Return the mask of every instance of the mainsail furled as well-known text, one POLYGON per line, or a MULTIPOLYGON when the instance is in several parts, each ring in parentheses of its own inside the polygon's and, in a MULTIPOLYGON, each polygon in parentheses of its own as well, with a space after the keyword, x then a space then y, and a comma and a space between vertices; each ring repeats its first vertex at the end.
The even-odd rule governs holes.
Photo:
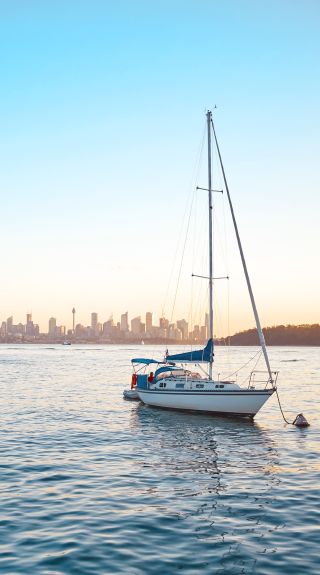
POLYGON ((201 362, 211 362, 214 354, 213 351, 213 339, 209 339, 207 344, 204 349, 196 350, 189 352, 179 354, 169 355, 166 356, 167 361, 175 361, 183 363, 188 362, 196 363, 201 362))
POLYGON ((142 358, 135 358, 130 360, 132 361, 130 362, 137 364, 141 363, 142 364, 146 365, 157 364, 161 364, 165 363, 165 362, 154 359, 142 358))

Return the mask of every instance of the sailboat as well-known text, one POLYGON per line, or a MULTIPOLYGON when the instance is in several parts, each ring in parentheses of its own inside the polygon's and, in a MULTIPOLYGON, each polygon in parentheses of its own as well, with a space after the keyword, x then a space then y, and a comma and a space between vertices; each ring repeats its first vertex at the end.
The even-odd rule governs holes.
POLYGON ((278 372, 272 371, 253 293, 229 191, 216 134, 211 111, 206 112, 208 155, 208 188, 209 250, 209 267, 207 279, 209 283, 209 339, 205 348, 183 353, 171 354, 167 353, 163 360, 144 358, 136 358, 131 360, 134 369, 131 387, 140 400, 147 405, 161 408, 207 412, 214 414, 248 417, 253 418, 276 390, 278 372), (244 388, 234 381, 215 379, 213 374, 214 356, 213 327, 213 256, 212 241, 213 233, 212 210, 212 181, 211 158, 212 134, 214 138, 238 245, 243 268, 255 320, 261 348, 266 366, 266 377, 257 387, 253 371, 250 376, 248 386, 244 388), (190 364, 207 364, 208 369, 204 377, 199 372, 189 368, 190 364), (155 371, 150 373, 141 373, 142 369, 149 370, 151 365, 155 365, 155 371))

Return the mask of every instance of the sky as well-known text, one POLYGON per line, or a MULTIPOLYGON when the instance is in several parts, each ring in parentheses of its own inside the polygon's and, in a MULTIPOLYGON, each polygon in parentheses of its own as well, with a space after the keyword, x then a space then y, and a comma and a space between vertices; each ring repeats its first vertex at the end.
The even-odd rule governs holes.
MULTIPOLYGON (((24 322, 28 312, 44 332, 52 315, 69 329, 72 325, 72 308, 76 307, 76 321, 89 326, 91 312, 97 312, 102 322, 128 310, 130 318, 152 310, 156 322, 161 315, 198 321, 205 315, 207 283, 191 277, 191 272, 206 275, 206 197, 195 186, 206 187, 205 110, 214 109, 214 120, 262 325, 318 323, 320 319, 319 213, 320 91, 319 67, 320 45, 320 3, 312 0, 238 0, 80 1, 9 1, 0 2, 0 131, 1 241, 0 322, 13 314, 14 323, 24 322), (202 219, 189 218, 190 205, 202 219), (196 241, 190 223, 194 223, 201 239, 196 241)), ((215 308, 216 336, 254 326, 224 194, 215 197, 215 274, 230 276, 215 285, 215 308)), ((213 166, 215 185, 222 186, 215 156, 213 166)))

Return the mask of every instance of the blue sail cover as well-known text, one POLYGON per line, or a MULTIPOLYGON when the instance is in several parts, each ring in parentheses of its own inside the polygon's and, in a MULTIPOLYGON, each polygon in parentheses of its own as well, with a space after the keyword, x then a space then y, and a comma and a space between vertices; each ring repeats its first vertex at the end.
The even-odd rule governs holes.
POLYGON ((196 350, 189 352, 178 354, 171 355, 167 355, 167 361, 172 360, 177 361, 182 363, 187 362, 191 362, 195 363, 202 362, 210 362, 211 357, 214 355, 213 350, 213 340, 209 339, 207 344, 204 349, 196 350))

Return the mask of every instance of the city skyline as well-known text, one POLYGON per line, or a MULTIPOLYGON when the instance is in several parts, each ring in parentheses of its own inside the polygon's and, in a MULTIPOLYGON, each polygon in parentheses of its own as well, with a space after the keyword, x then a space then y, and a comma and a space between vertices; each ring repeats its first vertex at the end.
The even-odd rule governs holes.
POLYGON ((131 317, 128 311, 121 314, 119 321, 115 320, 112 313, 108 319, 100 318, 98 312, 91 312, 90 317, 90 323, 86 322, 83 324, 76 321, 76 311, 74 307, 72 309, 72 329, 65 325, 58 325, 57 318, 52 316, 48 318, 47 325, 47 329, 40 329, 39 324, 33 321, 32 313, 28 312, 26 315, 26 322, 19 321, 15 325, 13 315, 9 316, 6 320, 0 319, 0 331, 1 335, 15 334, 22 335, 38 336, 40 334, 47 334, 53 336, 62 336, 75 334, 79 333, 83 330, 91 330, 91 335, 97 335, 106 334, 114 328, 123 333, 131 333, 137 335, 141 335, 145 334, 150 336, 165 338, 170 330, 179 330, 180 334, 176 333, 172 339, 178 339, 187 340, 190 334, 193 339, 199 339, 203 340, 208 337, 209 327, 209 317, 207 313, 205 315, 203 325, 197 324, 191 325, 183 318, 170 321, 165 317, 155 318, 153 312, 147 311, 144 316, 145 322, 142 314, 131 317), (168 333, 159 333, 159 330, 165 331, 168 333))
MULTIPOLYGON (((188 317, 192 315, 191 292, 207 288, 191 285, 191 273, 207 275, 203 242, 196 253, 191 245, 180 274, 180 260, 175 257, 177 245, 183 246, 187 210, 196 186, 207 187, 206 163, 199 160, 207 108, 215 109, 216 128, 262 325, 314 323, 319 321, 320 272, 318 263, 320 195, 319 152, 319 111, 320 83, 318 71, 320 48, 318 29, 320 5, 316 3, 233 1, 222 3, 206 1, 149 3, 142 0, 132 3, 80 3, 70 0, 63 8, 57 3, 8 3, 2 7, 0 27, 1 69, 0 144, 2 159, 0 182, 2 192, 0 317, 24 318, 27 309, 34 313, 42 330, 46 328, 49 308, 60 324, 70 325, 70 311, 74 304, 82 324, 91 313, 92 303, 101 317, 108 308, 119 318, 125 305, 135 317, 144 309, 153 309, 157 317, 188 317), (180 287, 176 297, 177 275, 180 287)), ((225 319, 216 318, 217 332, 222 335, 252 327, 253 319, 236 252, 233 233, 226 218, 226 235, 219 225, 224 223, 224 198, 215 196, 214 214, 221 215, 214 229, 230 239, 230 249, 224 250, 215 234, 215 269, 218 275, 229 275, 230 306, 217 286, 217 297, 225 319), (223 261, 220 251, 228 255, 223 261)), ((217 163, 213 157, 213 184, 220 188, 217 163)), ((201 302, 199 314, 203 314, 206 299, 201 292, 201 302)), ((205 225, 200 221, 197 230, 206 235, 205 225)), ((206 199, 199 191, 196 202, 206 199)))
POLYGON ((64 325, 58 325, 56 317, 49 317, 47 330, 40 330, 39 325, 33 321, 31 312, 26 314, 26 323, 19 322, 15 325, 13 316, 9 316, 6 320, 0 321, 0 342, 22 341, 27 343, 49 341, 56 342, 69 341, 92 341, 96 340, 102 343, 109 343, 136 341, 160 341, 169 340, 177 342, 205 342, 209 336, 209 314, 205 314, 203 325, 189 325, 185 319, 180 319, 171 323, 165 316, 154 322, 153 312, 146 312, 144 322, 140 315, 130 318, 128 311, 121 314, 120 321, 114 321, 112 316, 107 320, 99 320, 98 312, 91 312, 90 325, 83 325, 75 321, 76 310, 72 307, 72 330, 64 325))

